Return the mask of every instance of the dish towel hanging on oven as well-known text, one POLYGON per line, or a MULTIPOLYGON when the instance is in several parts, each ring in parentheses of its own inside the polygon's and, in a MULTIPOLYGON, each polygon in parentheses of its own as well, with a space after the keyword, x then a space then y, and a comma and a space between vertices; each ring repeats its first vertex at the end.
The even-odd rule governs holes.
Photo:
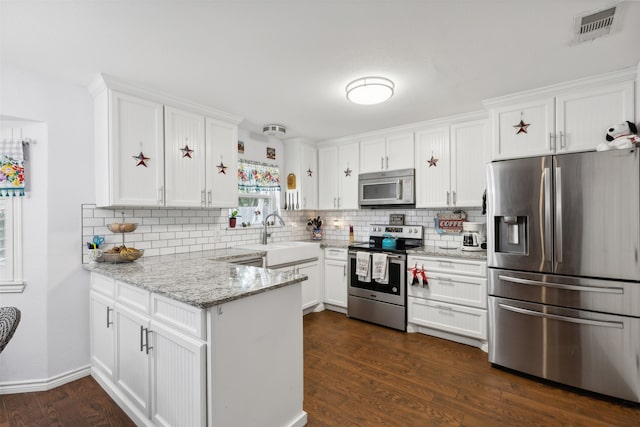
POLYGON ((23 141, 15 138, 10 140, 4 140, 0 141, 0 197, 11 196, 25 196, 24 164, 23 141))
POLYGON ((370 254, 371 253, 367 252, 360 251, 356 253, 356 274, 359 280, 363 282, 371 282, 370 254))
POLYGON ((374 253, 373 256, 372 267, 373 271, 372 275, 372 279, 379 283, 384 284, 388 283, 389 278, 388 271, 388 259, 387 254, 381 253, 374 253))

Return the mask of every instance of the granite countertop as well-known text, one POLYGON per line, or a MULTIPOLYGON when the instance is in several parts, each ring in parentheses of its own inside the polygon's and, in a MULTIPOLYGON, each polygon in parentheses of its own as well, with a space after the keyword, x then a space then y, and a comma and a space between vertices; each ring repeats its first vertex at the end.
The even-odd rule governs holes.
POLYGON ((256 267, 236 265, 225 262, 250 256, 264 256, 265 252, 230 248, 220 250, 206 251, 183 254, 141 258, 134 262, 117 264, 107 263, 92 263, 83 265, 84 269, 95 272, 199 308, 206 308, 252 295, 307 280, 306 275, 283 272, 256 267))
POLYGON ((424 246, 421 248, 411 249, 407 251, 409 255, 435 256, 439 257, 463 259, 479 260, 484 261, 487 259, 487 250, 479 251, 464 251, 457 247, 455 248, 444 248, 432 245, 430 246, 424 246))

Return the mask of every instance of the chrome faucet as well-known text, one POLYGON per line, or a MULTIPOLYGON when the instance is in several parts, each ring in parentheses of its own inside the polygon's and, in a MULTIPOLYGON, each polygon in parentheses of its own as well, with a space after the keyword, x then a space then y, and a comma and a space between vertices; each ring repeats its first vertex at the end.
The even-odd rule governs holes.
POLYGON ((275 212, 273 212, 265 217, 263 223, 264 221, 264 231, 262 243, 265 245, 267 244, 267 239, 268 235, 267 230, 268 219, 273 216, 277 217, 280 221, 282 225, 286 225, 283 219, 275 212))

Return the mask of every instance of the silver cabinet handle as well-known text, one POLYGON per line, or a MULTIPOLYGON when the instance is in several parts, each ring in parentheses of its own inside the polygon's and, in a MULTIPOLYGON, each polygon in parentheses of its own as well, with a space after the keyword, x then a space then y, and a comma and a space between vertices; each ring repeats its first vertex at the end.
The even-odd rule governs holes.
POLYGON ((384 159, 385 158, 381 157, 381 169, 384 169, 384 159))
POLYGON ((563 263, 563 240, 562 233, 563 235, 562 224, 562 180, 561 167, 556 166, 555 171, 556 171, 555 180, 555 208, 556 212, 555 221, 555 234, 556 240, 555 251, 556 263, 563 263))
POLYGON ((521 278, 506 276, 502 275, 498 275, 498 279, 505 281, 518 284, 541 286, 565 290, 602 293, 619 294, 624 294, 623 288, 614 288, 598 287, 575 285, 545 282, 521 278))
POLYGON ((449 205, 450 203, 450 192, 448 191, 446 191, 446 204, 449 205))
POLYGON ((164 205, 164 186, 160 186, 159 189, 158 201, 158 205, 164 205))
POLYGON ((141 353, 144 350, 146 354, 149 354, 149 350, 154 348, 149 346, 149 334, 153 331, 151 331, 147 328, 140 326, 140 349, 141 353))
POLYGON ((341 204, 341 197, 338 197, 337 201, 338 199, 338 202, 337 207, 340 208, 341 204))
POLYGON ((337 208, 337 199, 338 198, 334 197, 333 202, 334 208, 337 208))
POLYGON ((386 161, 386 169, 390 168, 389 167, 389 160, 388 156, 385 157, 386 161))
POLYGON ((544 209, 544 221, 545 231, 543 235, 544 252, 543 256, 545 261, 551 261, 552 246, 552 242, 550 238, 552 226, 551 221, 552 216, 551 197, 551 168, 547 167, 544 170, 544 202, 545 206, 544 209))
POLYGON ((553 152, 555 149, 555 133, 554 135, 551 131, 549 134, 549 151, 553 152))
POLYGON ((347 264, 343 265, 343 277, 346 277, 347 273, 346 272, 346 265, 347 264))
POLYGON ((565 146, 565 135, 561 130, 560 132, 560 147, 562 150, 565 146))
POLYGON ((457 199, 456 191, 452 191, 452 201, 454 206, 456 205, 457 199))
POLYGON ((145 344, 146 350, 146 354, 149 354, 149 351, 154 348, 153 347, 149 345, 149 336, 152 331, 147 328, 145 328, 145 338, 146 342, 145 344))
POLYGON ((201 206, 205 206, 205 195, 206 191, 204 190, 205 189, 201 190, 201 206))
POLYGON ((144 333, 144 329, 145 329, 141 324, 140 329, 140 352, 142 352, 144 348, 144 340, 143 338, 145 334, 144 333))
POLYGON ((109 328, 111 324, 112 325, 113 325, 113 321, 110 318, 110 314, 113 310, 113 309, 107 306, 106 315, 106 327, 109 328))
POLYGON ((208 206, 212 206, 212 190, 209 190, 208 193, 208 206))
POLYGON ((562 321, 572 323, 582 324, 594 326, 599 326, 613 328, 623 329, 625 325, 621 322, 601 321, 591 320, 557 315, 546 313, 542 313, 537 311, 525 309, 519 307, 515 307, 500 303, 499 307, 509 311, 515 312, 521 314, 544 318, 562 321))
POLYGON ((436 304, 436 308, 443 310, 451 311, 452 309, 452 307, 446 306, 444 306, 436 304))

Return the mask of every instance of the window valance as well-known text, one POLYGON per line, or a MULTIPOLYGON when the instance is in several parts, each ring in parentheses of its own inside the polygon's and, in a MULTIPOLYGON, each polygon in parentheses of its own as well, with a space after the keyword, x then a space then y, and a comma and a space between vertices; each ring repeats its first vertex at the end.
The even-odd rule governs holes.
POLYGON ((269 191, 281 191, 279 169, 277 165, 273 165, 262 163, 243 160, 238 162, 238 186, 240 193, 249 193, 269 191))

